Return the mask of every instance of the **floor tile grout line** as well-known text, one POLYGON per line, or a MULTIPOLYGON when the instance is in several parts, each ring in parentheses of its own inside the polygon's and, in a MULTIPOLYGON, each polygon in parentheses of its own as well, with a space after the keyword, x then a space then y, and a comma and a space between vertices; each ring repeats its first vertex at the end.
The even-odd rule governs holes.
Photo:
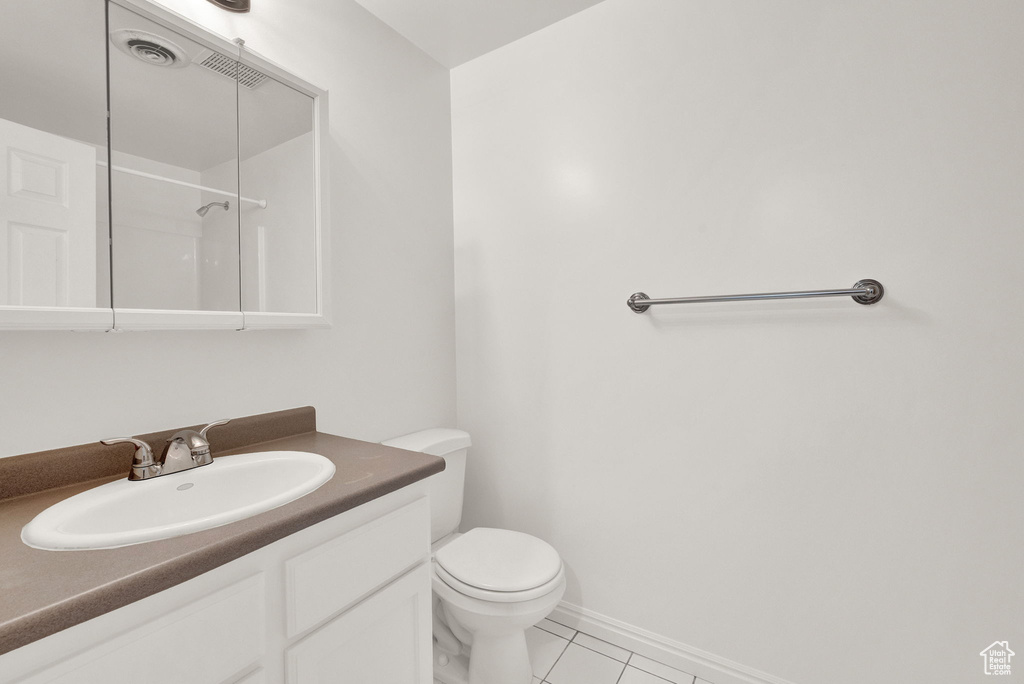
MULTIPOLYGON (((627 667, 631 667, 648 675, 668 684, 673 684, 672 680, 668 680, 661 676, 643 669, 634 665, 628 665, 627 663, 627 667)), ((694 684, 693 683, 692 679, 690 684, 694 684)), ((685 674, 689 673, 682 673, 685 674)))
POLYGON ((610 642, 579 631, 578 630, 572 641, 572 642, 582 647, 618 661, 627 664, 631 658, 635 653, 623 647, 610 642), (625 661, 620 661, 619 659, 602 652, 576 641, 575 636, 579 636, 581 634, 587 637, 608 645, 618 650, 625 651, 628 655, 625 661))
POLYGON ((548 616, 544 619, 560 625, 577 633, 579 630, 575 628, 557 621, 548 616))
MULTIPOLYGON (((628 657, 626 661, 622 661, 607 654, 592 648, 591 648, 574 640, 570 642, 570 643, 587 650, 610 659, 616 662, 624 665, 628 665, 628 657)), ((631 656, 633 652, 629 652, 631 656)))
MULTIPOLYGON (((645 673, 663 680, 671 684, 671 680, 666 679, 663 677, 646 669, 642 665, 632 663, 632 655, 637 655, 634 651, 631 655, 630 662, 627 662, 627 666, 632 667, 645 673)), ((695 684, 696 680, 696 676, 681 670, 672 667, 658 661, 651 659, 647 659, 666 668, 679 673, 692 679, 689 684, 695 684)))
MULTIPOLYGON (((544 675, 538 678, 542 680, 541 684, 548 684, 546 678, 551 672, 564 653, 570 643, 572 643, 572 639, 567 639, 563 636, 547 630, 542 627, 540 623, 533 626, 539 630, 566 642, 558 656, 552 665, 545 671, 544 675)), ((578 630, 573 630, 573 639, 578 632, 578 630)))
POLYGON ((547 633, 560 638, 569 642, 571 642, 579 632, 578 630, 572 630, 574 633, 572 638, 566 639, 566 637, 544 628, 544 627, 538 624, 533 626, 536 628, 547 633))
POLYGON ((574 644, 579 647, 601 656, 605 657, 614 662, 622 665, 623 669, 616 681, 617 684, 625 670, 627 664, 612 657, 573 641, 570 641, 563 650, 562 652, 542 679, 542 684, 549 684, 546 679, 554 669, 557 664, 568 649, 568 645, 574 644))
POLYGON ((551 673, 561 658, 565 653, 568 648, 568 645, 572 643, 571 641, 567 640, 566 645, 562 649, 558 656, 552 664, 541 678, 543 684, 547 684, 547 678, 551 673))

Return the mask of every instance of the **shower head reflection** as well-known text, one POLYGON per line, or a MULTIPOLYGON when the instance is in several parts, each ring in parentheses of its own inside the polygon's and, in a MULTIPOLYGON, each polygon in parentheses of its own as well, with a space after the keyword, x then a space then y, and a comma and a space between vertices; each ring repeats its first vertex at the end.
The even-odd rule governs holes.
POLYGON ((219 206, 223 207, 225 211, 229 210, 230 205, 228 201, 223 202, 212 202, 205 205, 196 210, 196 214, 203 218, 207 214, 211 207, 215 206, 219 206))

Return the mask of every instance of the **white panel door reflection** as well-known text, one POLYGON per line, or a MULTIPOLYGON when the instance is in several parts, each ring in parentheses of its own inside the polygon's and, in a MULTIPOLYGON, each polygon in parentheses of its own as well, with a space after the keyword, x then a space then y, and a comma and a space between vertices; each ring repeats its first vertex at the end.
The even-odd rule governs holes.
POLYGON ((96 195, 97 157, 95 147, 0 118, 0 287, 0 305, 60 307, 96 307, 96 195))

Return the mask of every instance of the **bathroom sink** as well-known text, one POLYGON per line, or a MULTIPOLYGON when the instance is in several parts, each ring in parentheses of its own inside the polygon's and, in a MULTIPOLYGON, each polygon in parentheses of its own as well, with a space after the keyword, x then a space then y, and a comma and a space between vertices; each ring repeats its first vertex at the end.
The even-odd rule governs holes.
POLYGON ((22 529, 22 540, 29 546, 46 550, 107 549, 174 537, 215 527, 246 518, 293 501, 315 490, 333 476, 336 468, 331 461, 317 454, 289 451, 269 451, 215 458, 211 464, 143 481, 120 480, 102 485, 70 497, 44 510, 22 529))

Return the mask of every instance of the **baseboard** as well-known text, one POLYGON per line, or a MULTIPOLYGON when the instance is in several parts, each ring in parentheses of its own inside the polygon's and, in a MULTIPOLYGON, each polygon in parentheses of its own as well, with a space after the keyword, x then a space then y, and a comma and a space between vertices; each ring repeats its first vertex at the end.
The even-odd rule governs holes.
POLYGON ((692 674, 710 684, 794 684, 789 681, 734 662, 703 650, 672 640, 570 603, 562 601, 548 619, 631 651, 684 672, 692 674))

